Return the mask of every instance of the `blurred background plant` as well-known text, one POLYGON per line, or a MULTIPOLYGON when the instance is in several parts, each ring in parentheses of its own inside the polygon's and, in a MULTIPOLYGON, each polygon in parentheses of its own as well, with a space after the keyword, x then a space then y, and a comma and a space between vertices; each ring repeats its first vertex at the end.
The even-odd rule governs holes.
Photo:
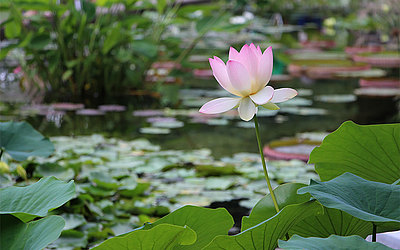
POLYGON ((1 50, 0 59, 4 59, 12 48, 22 48, 16 55, 23 73, 24 88, 33 88, 50 93, 52 98, 58 100, 81 100, 85 97, 103 97, 108 95, 125 93, 129 90, 146 89, 146 75, 154 62, 176 60, 176 65, 180 64, 203 36, 212 29, 239 28, 244 27, 235 25, 227 26, 226 22, 230 15, 220 10, 225 3, 221 1, 211 4, 199 6, 182 6, 181 1, 99 1, 93 2, 80 0, 76 1, 55 1, 39 0, 23 1, 2 1, 1 8, 3 17, 4 35, 11 42, 1 50), (178 36, 180 29, 194 26, 195 28, 191 41, 178 36), (188 46, 182 49, 181 42, 188 42, 188 46))

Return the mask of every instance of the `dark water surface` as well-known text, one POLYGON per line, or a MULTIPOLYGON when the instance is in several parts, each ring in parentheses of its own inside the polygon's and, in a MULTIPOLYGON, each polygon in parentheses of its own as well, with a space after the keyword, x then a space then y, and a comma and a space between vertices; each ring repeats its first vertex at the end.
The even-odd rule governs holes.
MULTIPOLYGON (((134 111, 145 109, 160 109, 156 101, 143 97, 132 96, 109 101, 113 103, 127 106, 127 110, 123 112, 108 112, 103 116, 82 116, 68 110, 64 116, 50 115, 29 115, 26 120, 46 136, 53 136, 64 135, 71 136, 98 133, 106 136, 121 138, 127 140, 140 137, 148 138, 152 143, 158 144, 164 149, 189 149, 210 148, 215 157, 229 156, 239 152, 257 152, 257 148, 254 129, 252 129, 252 121, 248 122, 241 121, 238 116, 232 116, 212 119, 219 125, 211 125, 193 122, 193 117, 185 115, 175 115, 176 120, 184 122, 184 126, 179 128, 172 128, 170 134, 140 134, 140 128, 151 126, 146 117, 138 117, 133 115, 134 111)), ((314 81, 295 79, 290 81, 277 84, 271 83, 275 88, 286 87, 291 87, 299 90, 299 96, 293 99, 293 102, 281 105, 281 110, 276 114, 263 115, 261 110, 259 119, 262 139, 264 143, 284 137, 291 137, 301 132, 329 132, 335 130, 343 121, 352 120, 360 124, 366 124, 394 122, 399 111, 395 100, 383 98, 359 97, 352 95, 354 90, 358 87, 358 80, 320 80, 314 81), (328 102, 324 100, 324 96, 340 95, 333 100, 343 99, 342 102, 328 102)), ((163 109, 166 117, 171 117, 176 109, 180 111, 191 110, 196 113, 201 103, 205 103, 208 99, 198 95, 199 89, 193 90, 181 90, 181 98, 185 100, 190 99, 197 101, 186 108, 184 101, 172 108, 163 109), (193 98, 189 96, 193 92, 193 98)), ((217 90, 219 84, 213 79, 197 80, 196 85, 212 86, 217 90)), ((223 95, 228 96, 224 91, 217 91, 223 95)))

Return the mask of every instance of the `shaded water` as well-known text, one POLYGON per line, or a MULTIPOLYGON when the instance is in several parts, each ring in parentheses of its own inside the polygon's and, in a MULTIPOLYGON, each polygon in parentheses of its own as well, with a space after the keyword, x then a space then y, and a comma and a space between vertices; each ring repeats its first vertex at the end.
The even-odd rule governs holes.
MULTIPOLYGON (((157 101, 144 97, 127 97, 106 101, 108 102, 127 106, 127 110, 123 112, 108 112, 103 116, 82 116, 69 111, 62 115, 56 113, 44 115, 31 114, 25 119, 46 136, 71 135, 88 135, 96 133, 111 137, 122 138, 126 140, 141 137, 147 138, 153 143, 158 144, 164 149, 188 149, 210 148, 215 157, 229 156, 239 152, 257 152, 254 130, 251 122, 242 122, 236 114, 212 117, 211 122, 206 119, 199 123, 196 110, 209 99, 224 95, 224 91, 217 90, 218 85, 214 79, 196 80, 191 79, 193 86, 206 86, 210 91, 203 92, 199 89, 181 89, 180 96, 181 102, 173 108, 162 109, 165 117, 175 117, 177 121, 185 122, 183 127, 172 128, 170 134, 140 134, 141 128, 151 126, 146 117, 133 116, 133 112, 140 110, 157 108, 157 101)), ((301 132, 318 131, 322 132, 335 130, 343 122, 349 119, 361 124, 393 122, 398 111, 396 101, 392 99, 357 97, 353 95, 353 91, 358 87, 358 80, 321 80, 313 81, 302 79, 294 79, 290 81, 271 85, 276 88, 283 87, 291 87, 299 90, 299 96, 295 98, 293 102, 283 103, 278 113, 269 112, 260 108, 259 117, 262 140, 266 142, 284 137, 291 137, 301 132)), ((17 113, 17 118, 22 119, 21 114, 17 113)), ((164 126, 156 124, 152 126, 164 126)))

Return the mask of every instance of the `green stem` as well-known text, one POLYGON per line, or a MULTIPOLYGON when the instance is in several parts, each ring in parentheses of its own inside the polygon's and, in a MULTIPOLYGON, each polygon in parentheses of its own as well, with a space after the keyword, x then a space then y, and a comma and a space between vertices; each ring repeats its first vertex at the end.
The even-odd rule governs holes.
POLYGON ((376 242, 377 227, 376 224, 373 223, 372 239, 372 242, 376 242))
POLYGON ((265 177, 268 187, 272 199, 277 213, 280 211, 279 208, 278 204, 275 197, 271 184, 269 179, 267 170, 265 160, 263 153, 260 137, 259 132, 257 115, 254 116, 254 121, 256 133, 257 140, 260 154, 263 167, 263 169, 265 177))

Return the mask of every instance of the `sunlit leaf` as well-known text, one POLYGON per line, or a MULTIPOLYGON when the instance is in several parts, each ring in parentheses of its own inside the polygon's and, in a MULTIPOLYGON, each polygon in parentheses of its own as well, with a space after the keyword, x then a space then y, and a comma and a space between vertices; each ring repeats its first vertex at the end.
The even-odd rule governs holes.
POLYGON ((174 249, 179 246, 185 245, 189 245, 193 244, 196 240, 196 234, 193 230, 188 227, 185 227, 168 224, 161 224, 149 230, 137 230, 122 236, 117 236, 113 238, 107 240, 98 246, 92 249, 99 250, 105 249, 107 250, 140 249, 149 248, 158 249, 174 249))
POLYGON ((292 226, 309 216, 322 213, 323 207, 315 201, 309 201, 301 204, 289 205, 282 209, 279 213, 267 220, 234 236, 216 236, 213 241, 203 249, 226 249, 227 245, 231 249, 275 249, 278 243, 278 239, 282 239, 292 226))
POLYGON ((226 235, 231 227, 233 226, 233 220, 230 214, 223 208, 214 209, 192 206, 185 206, 171 213, 157 221, 151 224, 145 224, 143 230, 150 229, 161 224, 171 224, 179 226, 188 226, 197 233, 197 240, 193 245, 176 247, 176 249, 200 249, 209 243, 215 236, 222 235, 226 235))
MULTIPOLYGON (((304 187, 298 190, 299 194, 309 193, 321 203, 325 207, 338 209, 347 213, 357 218, 367 221, 378 223, 385 223, 390 222, 391 224, 395 223, 400 228, 400 208, 399 204, 400 190, 400 185, 393 185, 376 182, 368 181, 350 173, 346 173, 334 179, 326 182, 311 181, 310 186, 304 187)), ((386 226, 384 224, 380 226, 386 226)))
POLYGON ((333 235, 327 238, 305 238, 295 235, 288 241, 279 240, 279 247, 283 249, 299 249, 316 250, 329 250, 333 249, 338 250, 345 250, 349 249, 356 250, 383 250, 392 249, 380 243, 374 242, 369 242, 365 240, 359 236, 348 236, 346 237, 333 235))
POLYGON ((320 147, 315 148, 311 154, 309 162, 315 164, 315 168, 322 181, 330 180, 346 172, 352 173, 368 180, 382 182, 391 184, 400 178, 400 124, 368 125, 358 125, 348 120, 340 126, 337 130, 326 137, 320 147))
POLYGON ((47 215, 48 211, 58 207, 75 197, 75 186, 73 180, 68 183, 59 180, 54 177, 46 177, 31 185, 24 187, 9 187, 0 189, 0 196, 2 201, 0 203, 0 214, 13 214, 25 222, 26 222, 36 217, 42 217, 47 215))

